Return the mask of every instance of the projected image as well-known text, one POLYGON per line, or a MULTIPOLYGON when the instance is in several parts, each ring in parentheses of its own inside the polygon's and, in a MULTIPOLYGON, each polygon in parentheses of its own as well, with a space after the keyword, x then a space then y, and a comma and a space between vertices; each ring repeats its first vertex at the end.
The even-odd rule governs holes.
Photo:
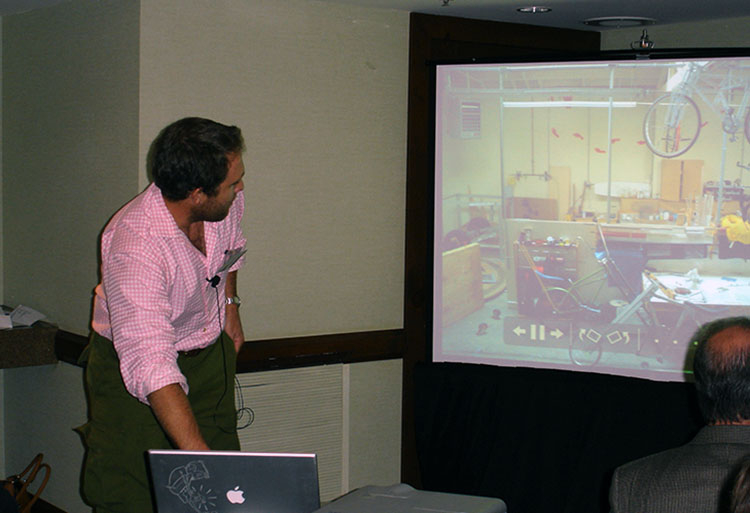
POLYGON ((448 65, 436 67, 436 184, 435 189, 434 360, 572 369, 683 381, 692 356, 690 339, 697 327, 711 318, 750 314, 750 106, 750 57, 692 60, 647 60, 495 65, 448 65))

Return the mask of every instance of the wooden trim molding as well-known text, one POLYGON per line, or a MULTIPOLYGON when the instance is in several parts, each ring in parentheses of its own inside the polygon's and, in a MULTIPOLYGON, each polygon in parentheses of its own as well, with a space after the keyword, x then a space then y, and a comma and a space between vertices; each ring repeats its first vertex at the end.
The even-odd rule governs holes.
POLYGON ((59 361, 65 362, 74 365, 81 366, 78 361, 81 354, 88 342, 88 337, 63 330, 58 330, 55 337, 54 347, 55 355, 59 361))
MULTIPOLYGON (((384 330, 252 341, 245 342, 237 356, 237 373, 343 363, 353 363, 402 358, 404 349, 404 330, 400 329, 384 330)), ((58 329, 55 339, 55 353, 58 360, 80 366, 78 360, 88 341, 88 337, 58 329)))

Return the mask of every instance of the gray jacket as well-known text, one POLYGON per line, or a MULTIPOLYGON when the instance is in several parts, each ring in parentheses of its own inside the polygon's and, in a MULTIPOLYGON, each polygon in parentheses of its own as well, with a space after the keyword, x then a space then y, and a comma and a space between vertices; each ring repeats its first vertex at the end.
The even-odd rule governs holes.
POLYGON ((617 468, 614 474, 610 490, 611 513, 715 513, 719 510, 720 498, 725 491, 734 469, 741 459, 750 453, 750 426, 729 425, 703 427, 692 441, 682 446, 644 457, 617 468))

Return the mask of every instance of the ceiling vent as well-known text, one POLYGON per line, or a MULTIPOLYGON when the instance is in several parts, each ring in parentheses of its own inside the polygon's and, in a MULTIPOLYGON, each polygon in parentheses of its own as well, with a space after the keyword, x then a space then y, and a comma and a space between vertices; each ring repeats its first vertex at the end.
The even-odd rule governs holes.
POLYGON ((629 16, 610 16, 608 17, 596 17, 583 20, 583 23, 591 26, 595 26, 607 28, 621 28, 650 25, 656 23, 656 20, 652 18, 629 16))

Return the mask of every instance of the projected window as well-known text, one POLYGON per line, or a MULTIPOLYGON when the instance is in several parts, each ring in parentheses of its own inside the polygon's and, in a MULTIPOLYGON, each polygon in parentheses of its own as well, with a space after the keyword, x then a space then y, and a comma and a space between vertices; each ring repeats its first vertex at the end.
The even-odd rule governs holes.
POLYGON ((691 336, 699 324, 718 317, 749 314, 750 303, 750 217, 750 58, 702 59, 436 66, 435 189, 434 360, 549 367, 616 373, 662 380, 684 380, 691 356, 691 336))

